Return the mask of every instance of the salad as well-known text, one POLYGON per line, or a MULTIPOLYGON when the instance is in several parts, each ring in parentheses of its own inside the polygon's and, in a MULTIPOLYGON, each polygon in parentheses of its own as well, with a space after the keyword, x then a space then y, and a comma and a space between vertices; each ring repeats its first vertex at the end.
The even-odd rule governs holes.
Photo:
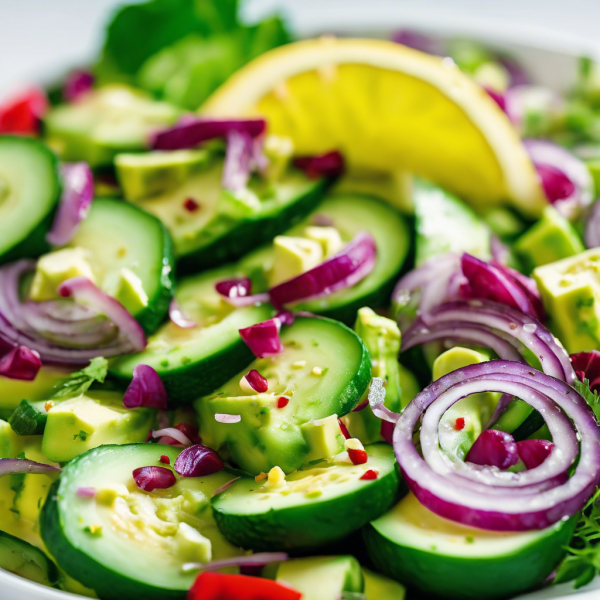
POLYGON ((402 29, 390 40, 335 38, 295 41, 280 16, 249 25, 239 20, 236 0, 151 0, 120 9, 111 19, 100 58, 45 89, 36 86, 0 103, 0 568, 47 586, 100 600, 368 600, 509 598, 558 583, 589 584, 600 571, 600 202, 600 67, 583 58, 577 86, 567 96, 535 85, 518 63, 470 41, 437 39, 402 29))

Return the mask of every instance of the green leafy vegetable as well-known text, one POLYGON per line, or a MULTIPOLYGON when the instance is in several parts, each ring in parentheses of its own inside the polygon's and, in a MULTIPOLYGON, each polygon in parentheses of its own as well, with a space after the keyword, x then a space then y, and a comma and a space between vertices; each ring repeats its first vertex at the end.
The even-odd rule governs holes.
POLYGON ((597 418, 600 419, 600 397, 597 391, 591 391, 590 386, 588 379, 584 379, 583 383, 582 381, 576 380, 573 386, 581 395, 586 401, 589 404, 597 418))
POLYGON ((53 399, 64 399, 78 396, 86 392, 94 382, 103 383, 106 377, 108 369, 108 361, 102 357, 98 357, 91 360, 89 365, 80 371, 73 373, 67 378, 58 383, 51 397, 53 399))
MULTIPOLYGON (((12 508, 11 506, 10 511, 20 516, 20 512, 17 506, 18 500, 22 493, 24 488, 25 480, 26 473, 15 473, 10 476, 10 481, 9 486, 11 490, 15 492, 13 499, 12 508)), ((15 458, 26 459, 24 452, 15 458)))
POLYGON ((77 435, 76 433, 73 437, 73 440, 75 440, 79 437, 80 441, 85 442, 89 436, 90 435, 89 433, 82 430, 81 429, 77 435))

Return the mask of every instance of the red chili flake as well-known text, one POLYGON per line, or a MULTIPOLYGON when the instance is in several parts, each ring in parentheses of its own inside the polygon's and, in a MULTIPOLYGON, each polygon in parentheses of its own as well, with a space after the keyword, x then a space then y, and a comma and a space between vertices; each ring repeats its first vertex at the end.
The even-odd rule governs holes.
POLYGON ((183 206, 188 212, 195 212, 200 208, 200 204, 193 198, 189 197, 184 201, 183 206))
POLYGON ((342 434, 346 440, 351 438, 351 436, 347 428, 341 419, 338 419, 338 421, 342 434))
POLYGON ((378 475, 378 471, 372 469, 368 469, 360 478, 360 480, 373 480, 377 479, 378 475))
POLYGON ((368 455, 365 450, 355 449, 348 449, 348 454, 351 461, 354 465, 365 464, 368 459, 368 455))
POLYGON ((459 431, 465 428, 465 419, 464 417, 460 417, 456 419, 455 424, 454 426, 455 430, 459 431))
POLYGON ((277 408, 283 408, 289 404, 290 399, 284 396, 282 396, 278 398, 277 404, 277 408))
POLYGON ((164 464, 170 465, 170 459, 169 457, 165 455, 161 455, 159 461, 164 464))
POLYGON ((197 444, 201 444, 202 440, 200 436, 197 428, 187 423, 182 422, 175 425, 174 427, 185 435, 193 442, 197 444))

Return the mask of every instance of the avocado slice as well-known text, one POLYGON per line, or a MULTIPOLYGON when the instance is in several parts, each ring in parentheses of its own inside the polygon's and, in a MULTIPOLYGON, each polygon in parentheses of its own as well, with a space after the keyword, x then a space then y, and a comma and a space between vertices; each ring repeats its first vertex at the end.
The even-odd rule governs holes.
POLYGON ((387 577, 364 567, 362 568, 365 584, 365 600, 404 600, 406 592, 405 588, 399 583, 387 577))

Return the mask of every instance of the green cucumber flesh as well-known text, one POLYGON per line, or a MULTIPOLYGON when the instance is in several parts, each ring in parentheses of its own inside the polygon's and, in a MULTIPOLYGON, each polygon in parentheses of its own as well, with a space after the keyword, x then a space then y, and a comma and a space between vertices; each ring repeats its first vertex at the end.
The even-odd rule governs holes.
POLYGON ((139 277, 148 299, 148 304, 134 315, 147 333, 153 332, 163 320, 167 314, 174 287, 173 276, 174 263, 171 239, 163 224, 153 216, 133 205, 116 199, 98 198, 93 203, 89 214, 79 227, 69 246, 82 248, 90 251, 89 263, 97 277, 96 283, 105 291, 111 295, 116 294, 121 275, 121 269, 126 268, 139 277))
POLYGON ((416 252, 415 263, 417 267, 433 257, 450 252, 467 252, 479 258, 486 260, 490 258, 490 230, 486 223, 477 216, 470 207, 451 194, 436 186, 420 179, 414 181, 413 195, 416 223, 416 252))
MULTIPOLYGON (((302 234, 306 227, 312 224, 315 215, 322 215, 331 219, 335 228, 340 232, 343 240, 347 243, 361 230, 367 231, 373 235, 377 248, 377 262, 370 274, 357 284, 324 297, 295 305, 293 309, 307 311, 337 319, 349 325, 354 323, 357 310, 363 306, 379 307, 389 303, 390 296, 408 253, 410 242, 410 232, 403 217, 392 207, 372 197, 346 193, 332 195, 325 199, 312 216, 285 233, 285 235, 296 236, 302 234)), ((247 273, 259 289, 266 287, 266 272, 272 267, 273 255, 272 246, 258 250, 240 261, 240 268, 247 273)))
POLYGON ((280 337, 285 351, 270 358, 257 359, 209 396, 197 400, 194 405, 200 418, 200 432, 206 443, 249 473, 257 474, 278 466, 288 474, 302 465, 309 451, 300 426, 312 420, 322 419, 334 414, 342 416, 354 408, 366 389, 371 376, 371 361, 366 347, 354 332, 339 322, 323 318, 297 317, 293 325, 283 328, 280 337), (254 368, 270 382, 268 391, 260 394, 252 393, 239 387, 243 376, 254 368), (241 421, 237 423, 221 423, 214 421, 217 413, 241 414, 241 421), (277 408, 278 398, 285 395, 291 399, 284 408, 277 408))
POLYGON ((491 428, 511 433, 516 441, 521 441, 527 439, 544 426, 545 422, 541 414, 524 401, 517 399, 513 399, 505 411, 491 428))
POLYGON ((52 224, 53 215, 61 194, 61 184, 58 159, 41 141, 25 137, 0 136, 0 264, 25 257, 35 257, 49 249, 45 237, 52 224))
POLYGON ((59 573, 55 563, 40 549, 25 541, 0 530, 0 568, 37 583, 48 586, 54 586, 59 581, 59 573))
POLYGON ((298 558, 267 567, 267 576, 278 581, 282 581, 301 593, 303 600, 339 600, 345 593, 361 595, 364 590, 364 580, 360 565, 354 556, 326 556, 298 558))
POLYGON ((368 553, 377 569, 400 582, 441 597, 465 600, 504 598, 523 592, 543 582, 563 556, 576 524, 577 516, 546 529, 523 532, 494 532, 467 527, 439 517, 421 505, 412 494, 408 494, 390 511, 366 527, 363 531, 368 553))
POLYGON ((318 547, 341 539, 387 511, 398 497, 399 477, 392 448, 385 443, 365 447, 369 457, 365 464, 357 465, 332 459, 308 465, 289 475, 281 486, 271 487, 268 481, 256 482, 253 477, 240 479, 212 500, 215 519, 223 535, 237 546, 265 551, 318 547), (359 479, 370 469, 378 472, 377 480, 366 480, 359 479))
POLYGON ((182 564, 189 562, 203 562, 235 556, 242 553, 221 536, 212 517, 210 498, 217 489, 231 479, 231 475, 223 472, 204 477, 186 478, 177 477, 177 483, 168 489, 145 492, 137 488, 132 477, 133 469, 146 466, 170 467, 158 461, 162 455, 167 456, 173 466, 180 450, 176 448, 154 444, 132 444, 123 446, 103 446, 89 451, 67 464, 50 492, 42 510, 40 521, 42 538, 61 568, 84 585, 95 590, 102 600, 142 599, 147 600, 183 600, 198 573, 182 571, 182 564), (211 557, 195 554, 203 549, 195 543, 188 543, 190 527, 210 541, 211 557), (90 487, 96 490, 96 498, 81 497, 76 493, 80 487, 90 487))
POLYGON ((169 321, 150 337, 147 348, 142 352, 121 357, 110 362, 110 376, 126 384, 131 380, 135 366, 139 364, 149 365, 159 373, 173 404, 189 402, 210 393, 251 362, 254 357, 239 335, 239 329, 269 318, 272 314, 272 308, 267 305, 235 309, 225 302, 215 289, 215 282, 233 278, 239 274, 233 266, 222 267, 180 280, 176 292, 176 300, 183 313, 197 325, 192 328, 181 328, 169 321))
POLYGON ((363 567, 362 570, 365 583, 365 600, 404 600, 406 592, 405 588, 399 583, 380 574, 363 567))
POLYGON ((291 170, 273 185, 253 177, 249 184, 249 190, 260 199, 260 208, 249 214, 227 214, 219 212, 224 192, 221 184, 223 164, 221 159, 206 161, 205 168, 187 178, 179 185, 162 193, 137 201, 137 204, 160 219, 173 236, 178 270, 184 273, 195 272, 235 260, 261 244, 267 242, 313 210, 321 200, 327 182, 323 180, 310 180, 299 171, 291 170), (191 198, 198 205, 190 211, 188 203, 191 198))

